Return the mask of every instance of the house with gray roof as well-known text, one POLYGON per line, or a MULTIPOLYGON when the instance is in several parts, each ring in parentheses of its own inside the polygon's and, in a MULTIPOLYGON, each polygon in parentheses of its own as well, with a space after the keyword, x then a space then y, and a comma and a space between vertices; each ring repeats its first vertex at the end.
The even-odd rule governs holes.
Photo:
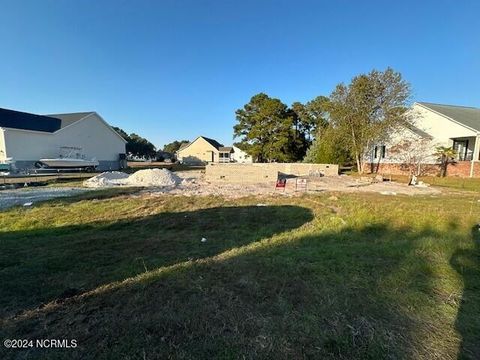
POLYGON ((51 158, 68 157, 72 154, 65 154, 65 149, 75 149, 75 156, 87 159, 96 159, 99 164, 97 168, 101 170, 115 170, 120 168, 120 159, 124 157, 126 142, 100 115, 93 111, 86 112, 40 115, 0 108, 0 162, 8 160, 14 162, 17 169, 28 169, 33 168, 35 163, 44 158, 51 158))
MULTIPOLYGON (((400 162, 388 151, 402 140, 409 138, 418 143, 428 141, 430 145, 428 164, 435 165, 438 161, 437 157, 433 155, 438 146, 452 147, 456 153, 455 163, 449 167, 448 174, 456 176, 480 177, 480 108, 440 104, 425 102, 415 102, 408 114, 413 117, 414 125, 410 128, 393 135, 386 143, 376 145, 372 148, 370 163, 375 164, 394 164, 400 162)), ((392 167, 382 166, 392 171, 392 167)))
POLYGON ((199 136, 187 144, 183 144, 177 152, 176 155, 177 159, 182 163, 186 164, 195 165, 210 163, 212 162, 217 163, 226 163, 234 161, 232 155, 234 151, 232 146, 224 146, 224 145, 213 139, 203 136, 199 136))

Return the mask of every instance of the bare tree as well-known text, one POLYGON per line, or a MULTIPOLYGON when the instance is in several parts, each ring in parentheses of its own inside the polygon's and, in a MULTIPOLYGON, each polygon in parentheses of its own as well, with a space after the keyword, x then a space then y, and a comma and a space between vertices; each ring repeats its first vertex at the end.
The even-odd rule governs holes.
POLYGON ((414 176, 418 176, 425 175, 425 173, 428 169, 428 165, 432 163, 432 158, 434 154, 432 150, 434 147, 430 138, 423 137, 419 139, 410 138, 404 139, 390 148, 390 158, 395 161, 405 170, 410 174, 410 179, 414 176))

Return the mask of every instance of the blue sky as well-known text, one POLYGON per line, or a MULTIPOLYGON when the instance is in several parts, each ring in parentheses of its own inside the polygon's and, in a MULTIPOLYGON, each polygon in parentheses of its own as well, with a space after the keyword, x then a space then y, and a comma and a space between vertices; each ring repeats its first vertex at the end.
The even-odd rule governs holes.
POLYGON ((109 1, 85 0, 0 0, 0 107, 42 114, 95 110, 111 124, 146 137, 158 146, 176 139, 191 139, 198 135, 213 137, 226 144, 231 143, 236 109, 242 106, 256 93, 265 92, 289 104, 295 101, 307 101, 319 95, 328 95, 338 82, 347 82, 356 74, 390 66, 401 73, 412 84, 414 100, 473 106, 480 107, 480 27, 478 21, 480 1, 348 1, 216 0, 109 1))

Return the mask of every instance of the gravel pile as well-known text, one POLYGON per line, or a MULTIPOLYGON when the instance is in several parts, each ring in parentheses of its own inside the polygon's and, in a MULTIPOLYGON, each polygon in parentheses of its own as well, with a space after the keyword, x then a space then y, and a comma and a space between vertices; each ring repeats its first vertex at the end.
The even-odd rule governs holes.
POLYGON ((166 169, 148 169, 144 170, 140 170, 134 173, 124 180, 121 181, 121 183, 126 185, 133 186, 158 187, 174 187, 181 183, 182 179, 170 171, 166 169))
POLYGON ((155 187, 175 187, 181 183, 182 179, 173 173, 166 169, 146 169, 144 170, 140 170, 130 175, 120 172, 105 172, 89 179, 84 182, 84 186, 95 188, 101 187, 124 186, 155 187))
POLYGON ((84 181, 83 185, 86 187, 97 188, 99 187, 118 186, 118 181, 124 179, 128 179, 129 175, 125 173, 116 171, 110 172, 105 172, 95 176, 89 179, 84 181))

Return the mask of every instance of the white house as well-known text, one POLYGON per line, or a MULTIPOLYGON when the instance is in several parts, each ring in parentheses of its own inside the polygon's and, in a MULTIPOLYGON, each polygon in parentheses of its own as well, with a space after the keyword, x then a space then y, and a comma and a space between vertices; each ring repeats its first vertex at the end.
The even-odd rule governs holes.
POLYGON ((437 157, 433 155, 437 146, 453 147, 457 154, 456 163, 450 166, 448 171, 449 175, 464 176, 480 176, 480 108, 446 105, 423 102, 416 102, 408 114, 414 118, 414 126, 392 135, 386 143, 376 144, 372 149, 369 161, 372 165, 378 164, 379 168, 392 173, 402 171, 399 167, 401 161, 398 154, 393 154, 390 150, 403 141, 408 140, 417 144, 423 143, 423 151, 427 153, 426 163, 432 165, 437 164, 437 157), (425 148, 424 144, 429 144, 425 148))
POLYGON ((12 158, 18 169, 33 167, 34 163, 41 158, 55 158, 59 156, 62 147, 72 147, 81 148, 82 155, 89 159, 95 159, 99 161, 98 170, 114 170, 120 168, 120 159, 125 156, 126 141, 96 112, 90 112, 44 115, 38 115, 0 108, 0 161, 12 158))
POLYGON ((251 156, 246 153, 246 152, 235 146, 233 146, 233 150, 232 157, 233 162, 242 163, 253 163, 253 160, 251 156))

